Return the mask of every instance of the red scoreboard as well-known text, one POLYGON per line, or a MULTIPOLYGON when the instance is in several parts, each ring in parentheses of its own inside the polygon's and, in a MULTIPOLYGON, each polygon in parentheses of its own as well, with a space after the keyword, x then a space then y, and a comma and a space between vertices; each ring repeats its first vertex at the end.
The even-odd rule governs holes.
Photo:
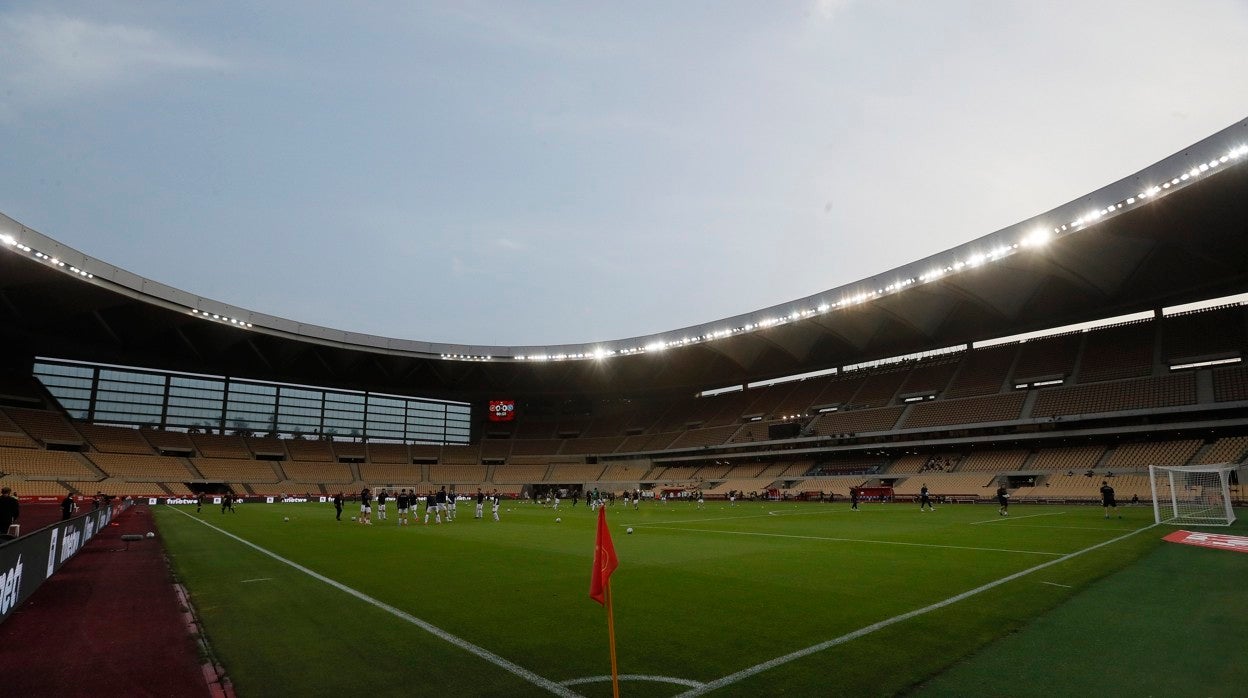
POLYGON ((513 421, 515 414, 515 400, 490 400, 488 410, 488 419, 492 422, 502 422, 513 421))

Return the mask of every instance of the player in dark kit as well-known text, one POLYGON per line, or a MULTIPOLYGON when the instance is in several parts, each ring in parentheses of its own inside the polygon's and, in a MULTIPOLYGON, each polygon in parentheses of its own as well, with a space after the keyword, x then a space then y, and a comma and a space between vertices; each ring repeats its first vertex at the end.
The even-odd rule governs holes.
POLYGON ((343 493, 339 492, 333 496, 333 501, 336 511, 336 520, 341 521, 341 517, 344 501, 343 493))
POLYGON ((857 512, 860 495, 859 489, 856 487, 851 487, 850 491, 851 503, 851 509, 857 512))
POLYGON ((435 516, 435 523, 440 523, 440 512, 437 501, 437 495, 431 491, 426 498, 426 507, 424 519, 424 523, 427 524, 431 513, 435 516))
POLYGON ((1104 518, 1110 518, 1110 511, 1111 507, 1116 512, 1116 505, 1115 492, 1113 487, 1109 485, 1107 481, 1103 480, 1099 490, 1101 495, 1104 511, 1104 518))
POLYGON ((1005 486, 1001 484, 996 493, 996 497, 999 504, 999 515, 1004 516, 1008 516, 1009 494, 1005 486))
POLYGON ((476 505, 474 518, 480 519, 483 518, 483 511, 485 495, 479 487, 476 496, 476 505))
POLYGON ((931 503, 929 496, 929 490, 925 483, 921 486, 920 495, 920 510, 925 512, 925 507, 934 512, 934 507, 931 503))
POLYGON ((377 494, 377 520, 386 520, 387 516, 386 508, 386 504, 388 496, 387 492, 384 488, 377 494))
POLYGON ((197 497, 196 501, 197 509, 197 513, 202 513, 202 507, 206 499, 206 494, 200 493, 197 497))
POLYGON ((396 502, 398 515, 398 525, 403 526, 407 525, 408 510, 410 503, 409 496, 406 489, 401 489, 396 498, 396 502))
POLYGON ((372 495, 371 490, 366 487, 360 493, 360 514, 358 522, 363 525, 371 525, 372 495))

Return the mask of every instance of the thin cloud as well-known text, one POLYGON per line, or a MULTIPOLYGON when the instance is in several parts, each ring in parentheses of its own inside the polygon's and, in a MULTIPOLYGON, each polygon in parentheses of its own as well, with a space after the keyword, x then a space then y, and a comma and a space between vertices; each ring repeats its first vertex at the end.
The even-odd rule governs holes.
POLYGON ((495 240, 497 247, 511 251, 522 251, 527 249, 527 245, 521 242, 507 238, 499 238, 495 240))
POLYGON ((852 0, 814 0, 811 4, 811 14, 817 18, 822 20, 829 21, 834 19, 854 1, 852 0))
POLYGON ((88 92, 102 92, 122 85, 140 83, 158 74, 191 71, 220 70, 230 66, 226 59, 146 27, 48 14, 0 15, 0 34, 6 38, 0 45, 0 62, 5 68, 0 75, 0 91, 7 107, 59 101, 88 92))

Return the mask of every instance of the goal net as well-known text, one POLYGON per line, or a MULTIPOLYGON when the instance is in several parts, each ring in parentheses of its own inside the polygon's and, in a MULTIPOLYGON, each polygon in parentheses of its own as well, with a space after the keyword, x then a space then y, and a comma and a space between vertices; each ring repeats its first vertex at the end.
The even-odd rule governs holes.
POLYGON ((1233 476, 1238 466, 1230 464, 1191 466, 1159 466, 1153 465, 1149 467, 1155 519, 1156 523, 1199 526, 1230 526, 1236 519, 1232 501, 1231 487, 1233 476))

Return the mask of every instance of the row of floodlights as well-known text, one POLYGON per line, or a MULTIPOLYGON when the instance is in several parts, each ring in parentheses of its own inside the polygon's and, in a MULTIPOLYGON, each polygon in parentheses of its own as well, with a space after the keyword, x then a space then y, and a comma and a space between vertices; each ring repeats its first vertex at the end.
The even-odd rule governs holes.
MULTIPOLYGON (((66 263, 56 258, 18 242, 12 235, 6 234, 0 234, 0 243, 31 254, 36 258, 46 262, 52 266, 59 268, 67 268, 66 263)), ((69 265, 68 267, 69 271, 82 277, 93 279, 95 275, 80 269, 75 266, 69 265)))
MULTIPOLYGON (((937 267, 918 276, 904 279, 874 290, 862 292, 830 303, 824 302, 812 309, 793 310, 788 315, 762 319, 757 322, 696 336, 667 341, 656 341, 643 346, 611 350, 599 348, 592 352, 528 355, 513 357, 520 361, 551 361, 607 358, 642 353, 652 353, 768 328, 860 304, 887 294, 898 292, 915 284, 933 281, 948 274, 978 267, 986 263, 1003 259, 1021 247, 1028 248, 1044 247, 1054 236, 1084 229, 1125 207, 1145 202, 1163 191, 1206 173, 1232 160, 1248 156, 1248 145, 1240 145, 1219 157, 1196 166, 1161 184, 1148 188, 1136 195, 1088 213, 1070 222, 1053 227, 1051 232, 1043 228, 1033 230, 1017 242, 1002 244, 989 251, 973 253, 964 260, 956 260, 944 267, 937 267)), ((0 243, 17 248, 58 267, 66 267, 64 262, 19 243, 12 235, 0 234, 0 243)), ((192 308, 192 313, 200 317, 247 328, 253 327, 250 323, 192 308)), ((494 359, 491 355, 444 354, 440 357, 446 360, 487 361, 494 359)), ((70 271, 86 278, 95 278, 92 274, 71 266, 70 271)))
POLYGON ((249 328, 253 327, 252 323, 247 322, 226 316, 223 316, 192 308, 191 313, 199 317, 245 328, 249 328))
MULTIPOLYGON (((933 269, 916 277, 904 279, 875 290, 861 292, 830 303, 824 302, 814 308, 795 310, 784 316, 761 319, 757 322, 701 335, 666 341, 653 342, 643 346, 612 350, 600 348, 593 352, 547 355, 515 356, 515 360, 546 361, 593 358, 601 359, 612 356, 651 353, 767 328, 860 304, 873 299, 902 290, 915 284, 933 281, 947 274, 979 267, 987 263, 1003 259, 1021 248, 1041 248, 1058 235, 1084 229, 1098 222, 1106 216, 1129 206, 1145 202, 1163 191, 1199 176, 1228 162, 1248 155, 1248 145, 1242 145, 1211 161, 1199 165, 1159 185, 1148 188, 1138 194, 1100 209, 1094 210, 1070 222, 1054 227, 1051 232, 1043 227, 1033 230, 1017 242, 1002 244, 985 252, 976 252, 961 260, 956 260, 946 266, 933 269)), ((492 357, 466 357, 443 354, 441 358, 454 359, 487 360, 492 357)))
POLYGON ((1145 202, 1163 191, 1206 173, 1232 160, 1248 156, 1248 145, 1240 145, 1217 158, 1198 165, 1159 185, 1148 188, 1136 195, 1084 215, 1068 223, 1056 226, 1051 231, 1041 228, 1031 231, 1017 242, 1001 244, 985 252, 976 252, 961 260, 956 260, 942 268, 938 267, 916 277, 903 279, 878 289, 865 291, 830 303, 825 301, 814 308, 792 310, 788 315, 762 319, 757 322, 701 335, 662 342, 654 342, 639 348, 631 348, 610 352, 599 351, 591 354, 527 357, 515 357, 519 359, 542 360, 565 358, 582 358, 587 356, 622 355, 644 352, 655 352, 771 327, 860 304, 888 294, 900 291, 917 283, 933 281, 947 274, 979 267, 987 263, 1003 259, 1021 248, 1042 248, 1055 236, 1089 227, 1108 215, 1129 206, 1145 202))

